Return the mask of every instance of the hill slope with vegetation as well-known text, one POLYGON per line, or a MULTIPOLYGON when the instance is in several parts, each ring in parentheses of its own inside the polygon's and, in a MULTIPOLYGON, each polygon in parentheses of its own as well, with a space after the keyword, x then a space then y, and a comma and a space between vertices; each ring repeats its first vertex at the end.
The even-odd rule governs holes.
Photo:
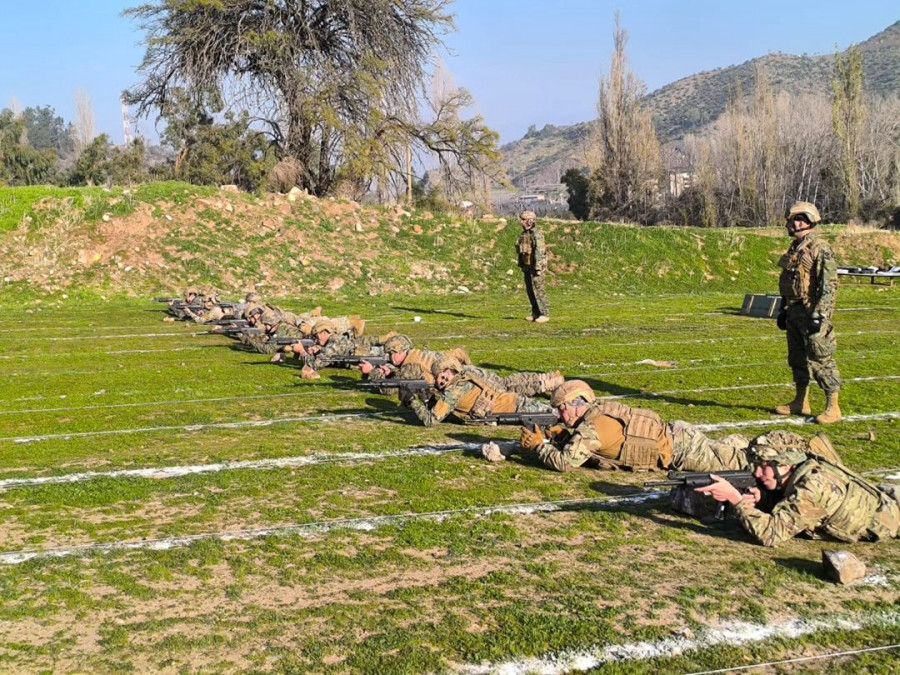
MULTIPOLYGON (((392 208, 368 208, 351 201, 271 194, 263 197, 178 183, 155 183, 131 190, 10 188, 0 190, 0 277, 3 295, 56 293, 118 296, 171 294, 189 285, 210 286, 231 295, 253 287, 273 297, 328 297, 345 300, 385 294, 439 294, 511 291, 521 283, 513 252, 519 224, 489 217, 478 220, 392 208)), ((739 289, 749 292, 775 291, 775 261, 788 242, 780 230, 670 228, 553 221, 542 224, 551 253, 550 287, 593 288, 600 292, 649 293, 739 289)), ((836 227, 823 229, 845 264, 896 264, 900 258, 900 233, 836 227)))
MULTIPOLYGON (((775 53, 732 66, 694 74, 655 90, 647 96, 647 102, 653 112, 658 134, 663 142, 672 141, 698 131, 719 118, 736 91, 753 92, 757 68, 763 68, 774 91, 795 94, 831 95, 835 54, 809 56, 775 53)), ((510 176, 515 184, 542 182, 551 182, 561 167, 582 166, 583 144, 590 134, 591 122, 566 126, 547 126, 540 130, 532 129, 520 140, 504 145, 501 149, 510 176)), ((865 87, 871 94, 888 95, 900 92, 900 20, 857 46, 863 57, 865 87)))

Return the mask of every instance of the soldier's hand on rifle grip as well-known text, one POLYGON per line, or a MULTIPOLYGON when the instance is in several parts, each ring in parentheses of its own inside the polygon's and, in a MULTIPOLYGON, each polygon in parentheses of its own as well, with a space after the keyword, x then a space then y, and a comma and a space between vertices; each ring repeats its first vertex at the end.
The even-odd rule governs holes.
POLYGON ((523 425, 520 440, 520 444, 522 448, 526 450, 535 451, 543 445, 545 441, 545 437, 542 431, 538 425, 534 423, 533 428, 525 427, 523 425))
POLYGON ((783 307, 779 312, 776 317, 776 324, 779 330, 786 331, 787 327, 787 310, 783 307))
POLYGON ((369 375, 375 369, 373 365, 366 361, 362 361, 359 365, 359 370, 365 375, 369 375))

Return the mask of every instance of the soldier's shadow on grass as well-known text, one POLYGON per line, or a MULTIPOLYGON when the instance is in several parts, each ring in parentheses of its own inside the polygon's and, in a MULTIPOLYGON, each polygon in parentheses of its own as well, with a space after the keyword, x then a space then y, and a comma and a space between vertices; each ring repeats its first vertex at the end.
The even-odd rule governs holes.
POLYGON ((369 414, 371 418, 391 423, 408 425, 418 423, 413 412, 401 407, 389 399, 370 397, 365 400, 365 408, 350 408, 336 409, 332 407, 315 410, 317 414, 324 416, 359 415, 369 414))
MULTIPOLYGON (((734 403, 723 403, 715 401, 663 394, 649 394, 640 390, 593 378, 582 378, 596 392, 601 392, 598 396, 619 396, 650 401, 663 401, 669 403, 700 408, 715 407, 729 409, 744 409, 756 412, 769 413, 769 407, 734 403)), ((631 404, 640 408, 640 404, 631 404)))
POLYGON ((442 315, 461 318, 470 318, 475 319, 484 318, 478 316, 460 312, 454 312, 442 310, 410 307, 392 305, 393 310, 394 309, 411 312, 419 315, 424 314, 442 315))
POLYGON ((673 528, 726 539, 736 542, 751 544, 754 542, 733 517, 727 516, 725 520, 720 521, 711 516, 699 520, 685 514, 678 513, 669 507, 667 500, 663 499, 648 506, 644 515, 652 522, 661 526, 673 528))

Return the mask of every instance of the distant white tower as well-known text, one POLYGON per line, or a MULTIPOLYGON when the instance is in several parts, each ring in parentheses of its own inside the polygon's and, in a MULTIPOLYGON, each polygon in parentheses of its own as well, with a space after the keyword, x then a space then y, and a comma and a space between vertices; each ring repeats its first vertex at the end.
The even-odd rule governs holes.
POLYGON ((122 113, 125 145, 130 146, 134 139, 128 106, 123 96, 122 101, 122 113))

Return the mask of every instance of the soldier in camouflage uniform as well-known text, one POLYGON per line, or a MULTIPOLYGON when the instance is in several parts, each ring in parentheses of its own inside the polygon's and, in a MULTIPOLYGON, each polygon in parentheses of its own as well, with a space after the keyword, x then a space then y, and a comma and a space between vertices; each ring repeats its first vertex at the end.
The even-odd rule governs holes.
POLYGON ((799 534, 815 537, 823 535, 845 542, 874 541, 896 538, 900 529, 900 505, 896 486, 876 487, 842 465, 838 459, 827 457, 779 437, 776 431, 754 439, 748 454, 760 487, 743 496, 735 487, 713 475, 715 483, 695 491, 711 496, 718 501, 732 504, 737 518, 744 528, 763 546, 773 547, 799 534))
MULTIPOLYGON (((431 370, 438 393, 427 403, 417 398, 409 398, 402 402, 410 407, 425 426, 432 426, 444 420, 451 414, 462 421, 477 421, 491 414, 525 412, 552 412, 552 408, 544 403, 507 388, 503 379, 495 374, 473 366, 465 366, 454 356, 444 356, 434 362, 431 370)), ((523 378, 520 388, 535 387, 535 381, 525 386, 523 378)), ((519 375, 541 376, 537 373, 524 373, 519 375)))
POLYGON ((176 304, 175 300, 169 301, 167 312, 176 318, 182 320, 188 318, 186 314, 186 305, 199 305, 203 304, 205 297, 193 288, 189 288, 184 293, 183 302, 176 304))
POLYGON ((532 314, 525 319, 539 323, 549 322, 549 305, 544 286, 544 281, 547 270, 547 255, 546 246, 543 235, 536 227, 536 214, 531 211, 524 211, 520 216, 523 232, 519 235, 516 246, 519 266, 523 271, 525 284, 532 309, 532 314))
POLYGON ((423 379, 433 385, 434 379, 431 370, 434 363, 444 356, 455 356, 462 365, 471 365, 471 361, 466 351, 461 348, 455 348, 443 353, 425 349, 414 349, 409 336, 399 334, 391 337, 384 342, 383 349, 385 357, 389 358, 389 363, 376 367, 366 362, 360 365, 360 369, 364 376, 371 381, 387 379, 423 379))
POLYGON ((300 375, 305 379, 319 379, 318 370, 329 366, 341 356, 379 356, 383 353, 381 347, 385 338, 365 337, 356 333, 365 325, 356 317, 351 317, 346 330, 340 331, 337 321, 325 318, 319 319, 312 328, 312 337, 318 343, 309 348, 305 348, 299 343, 291 346, 290 351, 304 358, 305 364, 300 375))
POLYGON ((258 313, 254 312, 254 323, 263 329, 263 335, 242 336, 242 341, 260 353, 264 354, 273 355, 272 361, 277 363, 284 361, 284 356, 278 352, 287 351, 288 347, 280 346, 275 343, 274 338, 295 338, 300 339, 304 337, 300 329, 296 326, 283 320, 277 312, 271 309, 266 309, 258 313))
POLYGON ((588 384, 580 380, 571 380, 555 390, 550 404, 557 409, 565 426, 552 427, 547 434, 539 428, 523 428, 520 443, 522 450, 535 453, 544 464, 561 472, 590 463, 606 469, 648 470, 667 469, 700 472, 719 470, 737 470, 750 468, 745 452, 750 440, 737 434, 718 440, 710 439, 694 426, 684 422, 665 423, 655 412, 610 401, 598 401, 588 384))
POLYGON ((220 304, 220 298, 215 295, 207 295, 203 300, 203 310, 199 312, 194 311, 187 307, 184 308, 184 318, 199 324, 211 323, 226 318, 236 316, 233 308, 223 308, 220 304))
POLYGON ((830 246, 812 231, 821 218, 813 203, 798 202, 789 209, 787 216, 787 231, 794 239, 786 254, 778 261, 782 270, 779 281, 782 308, 777 318, 778 327, 787 332, 788 362, 792 370, 796 390, 794 399, 786 404, 775 407, 775 413, 782 415, 810 415, 809 388, 811 375, 826 394, 826 408, 815 420, 821 424, 835 423, 843 419, 838 400, 841 380, 835 359, 836 343, 833 320, 838 283, 836 261, 830 246))

